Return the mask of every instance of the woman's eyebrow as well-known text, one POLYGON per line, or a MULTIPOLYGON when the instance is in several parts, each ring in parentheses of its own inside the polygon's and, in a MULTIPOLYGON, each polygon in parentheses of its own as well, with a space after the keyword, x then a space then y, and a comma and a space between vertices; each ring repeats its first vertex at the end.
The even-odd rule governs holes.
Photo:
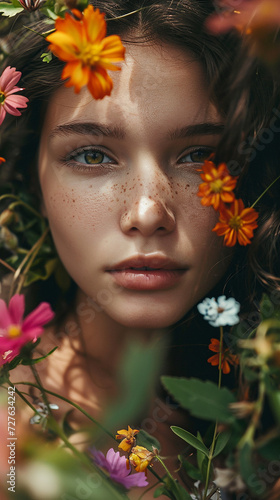
POLYGON ((205 122, 203 123, 199 123, 179 128, 169 132, 169 136, 172 140, 202 135, 218 135, 222 133, 224 129, 224 124, 221 123, 205 122))
POLYGON ((77 134, 82 135, 92 135, 100 137, 101 136, 109 136, 113 137, 117 139, 123 139, 125 136, 125 130, 118 126, 108 126, 93 122, 74 122, 72 123, 68 123, 56 126, 51 132, 49 136, 49 140, 59 135, 77 134))

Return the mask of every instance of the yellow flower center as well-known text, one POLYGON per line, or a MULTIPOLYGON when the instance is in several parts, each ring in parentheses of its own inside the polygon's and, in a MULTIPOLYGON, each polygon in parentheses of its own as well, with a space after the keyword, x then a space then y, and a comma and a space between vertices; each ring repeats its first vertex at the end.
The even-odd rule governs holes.
POLYGON ((220 193, 222 191, 223 187, 223 181, 220 179, 215 179, 217 180, 213 181, 210 183, 211 191, 216 193, 220 193))
POLYGON ((79 56, 83 64, 87 66, 93 67, 99 62, 100 58, 100 54, 102 50, 102 46, 99 44, 87 44, 82 50, 79 56))
POLYGON ((11 325, 8 329, 8 336, 11 338, 15 338, 20 336, 22 332, 20 326, 16 325, 11 325))
POLYGON ((233 216, 229 221, 229 227, 237 231, 243 226, 243 222, 240 217, 241 216, 233 216))
POLYGON ((6 97, 4 92, 0 91, 0 104, 2 104, 5 100, 6 97))

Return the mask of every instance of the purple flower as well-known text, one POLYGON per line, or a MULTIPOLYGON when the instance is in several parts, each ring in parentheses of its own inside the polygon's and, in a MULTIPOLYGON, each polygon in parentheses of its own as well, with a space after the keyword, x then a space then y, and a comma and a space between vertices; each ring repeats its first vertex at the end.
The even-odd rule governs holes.
POLYGON ((127 467, 127 460, 124 456, 120 456, 120 452, 115 452, 113 448, 112 448, 107 451, 106 458, 101 451, 91 450, 91 452, 94 458, 94 462, 100 467, 101 467, 109 473, 110 478, 117 482, 121 484, 127 489, 137 486, 138 487, 143 487, 148 485, 145 473, 142 472, 131 474, 131 469, 129 465, 127 467))

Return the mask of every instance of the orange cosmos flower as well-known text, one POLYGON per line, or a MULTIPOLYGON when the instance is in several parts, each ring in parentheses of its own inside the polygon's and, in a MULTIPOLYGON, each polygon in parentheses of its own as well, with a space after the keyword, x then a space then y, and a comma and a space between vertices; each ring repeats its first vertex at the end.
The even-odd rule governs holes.
POLYGON ((83 86, 87 85, 89 91, 95 99, 101 99, 106 95, 110 95, 113 85, 112 80, 106 70, 121 70, 118 66, 112 63, 123 61, 125 50, 118 35, 113 35, 106 37, 106 23, 104 19, 105 13, 100 13, 99 9, 94 10, 93 6, 89 5, 82 13, 75 9, 71 12, 79 19, 76 19, 68 13, 65 14, 65 19, 57 18, 55 25, 56 31, 45 38, 51 44, 49 48, 58 58, 67 63, 62 72, 62 79, 70 79, 64 84, 68 87, 73 86, 77 94, 83 86))
POLYGON ((128 430, 124 429, 117 431, 116 439, 122 439, 122 440, 118 447, 124 451, 126 452, 128 451, 129 452, 134 445, 135 443, 135 437, 134 437, 138 432, 139 434, 139 430, 135 429, 132 429, 128 424, 128 430))
POLYGON ((229 173, 228 169, 225 163, 222 163, 217 167, 212 161, 206 160, 202 167, 203 173, 200 174, 201 178, 204 182, 199 185, 198 197, 202 197, 201 202, 202 205, 207 206, 213 205, 215 210, 219 209, 221 202, 226 203, 230 203, 234 201, 235 197, 233 191, 235 189, 237 181, 237 177, 232 177, 229 173))
POLYGON ((5 158, 1 157, 0 158, 0 165, 6 161, 5 158))
MULTIPOLYGON (((224 374, 226 374, 230 373, 230 364, 234 365, 238 365, 239 363, 238 357, 230 352, 228 348, 224 349, 222 346, 222 348, 221 367, 224 374)), ((218 339, 212 338, 209 347, 210 350, 216 353, 215 355, 210 357, 207 361, 213 366, 218 366, 219 364, 219 360, 220 342, 218 339)))
POLYGON ((219 221, 213 229, 219 236, 224 236, 224 245, 231 247, 235 245, 238 240, 239 244, 244 246, 250 244, 253 236, 253 231, 258 225, 256 221, 258 217, 258 213, 252 208, 245 208, 242 199, 235 199, 228 209, 224 205, 220 209, 220 216, 219 221))

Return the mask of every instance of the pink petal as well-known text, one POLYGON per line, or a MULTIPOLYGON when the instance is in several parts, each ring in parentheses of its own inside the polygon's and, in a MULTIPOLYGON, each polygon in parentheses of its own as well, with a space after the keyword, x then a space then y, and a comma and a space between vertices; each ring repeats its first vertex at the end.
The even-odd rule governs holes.
POLYGON ((2 124, 6 115, 6 111, 3 106, 4 105, 0 105, 0 125, 2 124))
POLYGON ((12 88, 9 92, 5 92, 6 96, 8 96, 17 92, 20 91, 24 90, 24 88, 15 86, 15 87, 12 88))
MULTIPOLYGON (((5 330, 11 325, 12 321, 11 317, 6 304, 4 301, 5 300, 0 299, 0 328, 2 328, 5 330)), ((1 346, 2 339, 1 337, 0 340, 0 344, 1 346)))
POLYGON ((21 114, 21 112, 19 111, 14 107, 10 105, 5 100, 4 104, 4 108, 6 112, 12 115, 16 116, 20 116, 21 114))
POLYGON ((3 91, 8 92, 14 87, 21 77, 21 73, 20 71, 16 71, 16 68, 11 68, 9 65, 3 72, 0 78, 0 89, 3 91))
POLYGON ((12 323, 13 324, 17 325, 21 325, 23 317, 25 306, 25 300, 24 295, 15 294, 11 299, 9 305, 9 311, 12 323))
POLYGON ((0 353, 0 366, 9 362, 13 359, 19 354, 20 350, 18 348, 9 353, 5 359, 3 359, 3 357, 7 351, 11 350, 10 349, 6 349, 4 352, 1 348, 0 353))
POLYGON ((54 313, 51 308, 49 304, 45 302, 43 302, 24 319, 22 326, 22 331, 27 333, 29 330, 33 332, 33 329, 42 327, 44 325, 54 318, 54 313))
POLYGON ((26 97, 19 95, 10 95, 6 97, 5 102, 6 105, 10 105, 16 108, 19 107, 26 107, 27 105, 28 100, 26 97))

